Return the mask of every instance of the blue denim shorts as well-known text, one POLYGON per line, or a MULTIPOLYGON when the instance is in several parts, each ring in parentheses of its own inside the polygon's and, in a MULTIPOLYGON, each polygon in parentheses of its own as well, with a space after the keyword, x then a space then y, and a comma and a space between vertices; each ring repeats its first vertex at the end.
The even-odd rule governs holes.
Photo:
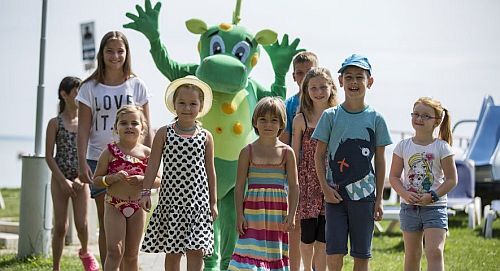
MULTIPOLYGON (((97 196, 106 192, 106 188, 102 188, 96 187, 91 184, 90 187, 90 192, 91 198, 95 198, 97 196)), ((95 172, 97 165, 98 161, 94 160, 91 160, 87 159, 87 162, 93 174, 95 172)), ((92 180, 92 175, 91 178, 92 180)))
POLYGON ((448 230, 448 225, 447 206, 426 206, 410 205, 402 203, 401 205, 400 218, 400 227, 402 231, 407 231, 411 232, 422 231, 428 228, 439 228, 443 229, 448 230))

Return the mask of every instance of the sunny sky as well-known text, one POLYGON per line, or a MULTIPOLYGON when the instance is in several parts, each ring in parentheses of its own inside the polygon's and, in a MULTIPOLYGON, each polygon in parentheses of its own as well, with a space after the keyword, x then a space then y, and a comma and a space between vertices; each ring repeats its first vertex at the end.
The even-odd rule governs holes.
MULTIPOLYGON (((301 38, 300 47, 313 51, 319 56, 321 66, 328 68, 335 74, 344 58, 353 53, 368 55, 373 67, 374 85, 367 95, 367 102, 383 113, 391 130, 411 130, 409 114, 413 103, 419 96, 432 96, 442 101, 452 114, 453 120, 476 118, 484 95, 490 94, 500 104, 500 88, 497 83, 500 76, 500 24, 498 20, 500 1, 436 0, 408 1, 349 1, 327 0, 302 1, 288 0, 243 0, 240 23, 255 33, 267 27, 279 33, 301 38)), ((151 104, 153 126, 158 127, 172 120, 163 103, 163 95, 168 82, 156 68, 149 53, 149 44, 144 35, 121 27, 130 20, 124 14, 129 11, 136 13, 134 6, 138 3, 144 5, 143 1, 119 0, 48 0, 48 11, 45 74, 44 130, 48 119, 56 115, 58 84, 65 75, 73 75, 83 78, 90 75, 83 70, 80 30, 80 23, 95 21, 97 47, 102 36, 109 30, 122 30, 130 41, 133 69, 147 84, 153 95, 151 104)), ((13 136, 34 137, 38 75, 42 1, 1 0, 0 5, 0 31, 2 39, 0 47, 1 114, 4 118, 0 136, 13 136)), ((236 0, 184 1, 164 1, 160 15, 160 34, 172 58, 179 62, 199 62, 196 47, 198 37, 188 32, 183 22, 191 18, 201 18, 209 25, 230 22, 236 0)), ((274 76, 266 53, 261 51, 261 60, 252 73, 252 77, 268 87, 274 76)), ((289 72, 288 77, 289 94, 295 93, 297 89, 289 72)), ((468 136, 473 126, 465 126, 456 133, 468 136)), ((342 89, 339 94, 343 100, 342 89)))

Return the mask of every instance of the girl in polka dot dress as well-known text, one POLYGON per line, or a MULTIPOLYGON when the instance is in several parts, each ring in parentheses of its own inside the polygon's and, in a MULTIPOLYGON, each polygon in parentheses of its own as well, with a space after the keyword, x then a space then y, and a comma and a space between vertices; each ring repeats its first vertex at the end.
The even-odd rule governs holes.
POLYGON ((167 107, 176 117, 175 122, 159 129, 154 139, 152 150, 145 177, 141 201, 141 206, 147 211, 151 209, 150 189, 159 166, 163 161, 163 173, 158 204, 152 214, 142 245, 142 251, 150 253, 166 253, 165 260, 165 270, 180 270, 180 260, 182 255, 186 255, 188 264, 187 270, 203 270, 203 257, 212 255, 214 246, 213 223, 217 215, 216 188, 216 177, 214 165, 214 147, 212 135, 200 126, 196 119, 206 114, 210 109, 212 101, 212 94, 209 86, 192 75, 173 81, 166 90, 166 101, 167 107))

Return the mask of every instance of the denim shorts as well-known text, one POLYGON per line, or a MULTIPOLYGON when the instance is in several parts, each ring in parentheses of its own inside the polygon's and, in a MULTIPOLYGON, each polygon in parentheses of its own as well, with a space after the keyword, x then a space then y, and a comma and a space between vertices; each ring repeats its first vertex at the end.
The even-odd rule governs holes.
POLYGON ((411 232, 422 231, 428 228, 439 228, 443 229, 448 230, 448 225, 447 206, 426 206, 410 205, 402 203, 401 206, 400 216, 400 220, 401 230, 411 232))
MULTIPOLYGON (((106 192, 106 188, 102 188, 96 187, 95 186, 91 184, 90 187, 90 192, 91 198, 94 198, 106 192)), ((97 165, 98 161, 96 160, 91 160, 87 159, 87 162, 93 174, 95 172, 97 165)), ((91 178, 92 180, 92 176, 90 176, 91 178)))
POLYGON ((326 213, 326 255, 341 254, 345 256, 348 252, 347 246, 349 237, 350 251, 350 255, 355 258, 366 259, 371 258, 371 248, 374 226, 374 201, 355 201, 349 200, 344 197, 344 200, 337 204, 330 203, 326 203, 325 209, 326 213))

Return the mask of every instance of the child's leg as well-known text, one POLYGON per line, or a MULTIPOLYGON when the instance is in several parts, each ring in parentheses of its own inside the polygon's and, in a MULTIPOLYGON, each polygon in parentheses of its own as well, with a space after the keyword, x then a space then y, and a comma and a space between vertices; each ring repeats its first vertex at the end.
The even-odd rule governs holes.
POLYGON ((296 227, 290 231, 289 232, 289 261, 290 271, 299 271, 300 269, 301 255, 302 245, 300 239, 301 241, 301 224, 299 219, 297 217, 296 223, 296 227))
POLYGON ((83 188, 76 192, 77 196, 72 199, 74 214, 74 221, 77 232, 81 245, 81 253, 83 254, 87 253, 88 237, 88 226, 87 215, 88 211, 89 191, 89 185, 84 185, 83 188))
POLYGON ((369 269, 369 259, 359 258, 353 257, 354 260, 353 271, 368 271, 369 269))
POLYGON ((165 256, 165 271, 180 271, 180 262, 182 255, 183 254, 175 253, 167 253, 165 256))
POLYGON ((106 259, 107 255, 106 246, 106 237, 104 221, 104 210, 105 208, 104 203, 104 199, 105 193, 98 195, 94 198, 96 206, 98 218, 99 226, 99 234, 98 239, 100 258, 102 266, 106 265, 105 264, 106 259))
POLYGON ((314 263, 314 270, 317 271, 326 271, 326 244, 323 242, 316 241, 314 244, 314 257, 313 255, 314 263))
POLYGON ((301 233, 300 236, 300 253, 305 271, 312 271, 313 265, 314 244, 316 237, 315 231, 316 229, 316 220, 318 219, 312 218, 307 219, 301 219, 300 222, 301 233))
POLYGON ((138 264, 138 259, 139 249, 140 245, 146 217, 145 212, 140 208, 135 214, 128 218, 127 223, 125 245, 125 250, 122 262, 125 270, 137 271, 139 267, 138 264))
POLYGON ((202 271, 203 269, 203 254, 202 250, 189 250, 186 252, 187 260, 187 270, 190 271, 202 271))
POLYGON ((446 230, 441 228, 428 228, 424 229, 425 247, 425 252, 428 266, 428 270, 444 270, 444 259, 443 255, 446 236, 446 230))
POLYGON ((423 237, 423 232, 419 231, 403 231, 404 247, 405 252, 404 259, 404 271, 420 271, 420 265, 422 253, 423 237))
POLYGON ((374 202, 368 201, 348 201, 348 210, 350 250, 350 254, 354 259, 354 265, 353 270, 360 271, 368 271, 369 267, 369 260, 371 257, 371 248, 374 226, 374 202))
POLYGON ((67 217, 68 201, 69 195, 65 195, 57 181, 52 177, 51 184, 51 189, 54 212, 54 225, 52 241, 53 265, 53 270, 59 270, 60 266, 60 261, 64 244, 64 240, 67 230, 68 225, 67 222, 67 217))
POLYGON ((348 224, 348 219, 346 201, 343 201, 337 204, 326 203, 325 212, 326 210, 326 222, 325 231, 326 244, 327 264, 330 271, 341 271, 343 266, 343 258, 347 253, 348 224))
POLYGON ((106 271, 111 270, 115 271, 119 270, 120 265, 123 255, 125 245, 126 225, 126 220, 119 210, 110 204, 105 203, 104 209, 104 228, 108 234, 106 236, 106 248, 107 254, 104 268, 106 271))

